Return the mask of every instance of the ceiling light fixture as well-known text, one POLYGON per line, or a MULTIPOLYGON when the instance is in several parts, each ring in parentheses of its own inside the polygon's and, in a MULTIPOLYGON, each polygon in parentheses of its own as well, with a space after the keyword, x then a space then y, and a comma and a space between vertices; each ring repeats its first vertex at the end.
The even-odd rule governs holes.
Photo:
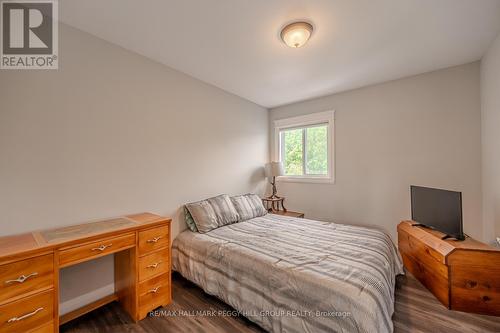
POLYGON ((296 48, 302 47, 309 39, 313 31, 313 26, 309 23, 300 21, 302 22, 296 22, 289 24, 283 28, 280 35, 282 39, 289 47, 296 48))

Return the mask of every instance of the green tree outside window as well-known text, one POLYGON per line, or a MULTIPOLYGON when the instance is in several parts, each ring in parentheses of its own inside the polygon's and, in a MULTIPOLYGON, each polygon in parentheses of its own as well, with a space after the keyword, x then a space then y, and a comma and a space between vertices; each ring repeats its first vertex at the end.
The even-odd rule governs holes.
POLYGON ((291 176, 314 175, 328 175, 328 125, 322 124, 303 128, 285 129, 280 132, 281 142, 281 151, 282 161, 284 165, 285 174, 291 176))

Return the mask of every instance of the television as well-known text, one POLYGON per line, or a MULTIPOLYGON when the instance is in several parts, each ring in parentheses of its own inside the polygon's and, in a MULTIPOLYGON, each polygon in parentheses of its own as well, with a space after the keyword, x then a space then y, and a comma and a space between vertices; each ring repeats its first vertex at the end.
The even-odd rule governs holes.
POLYGON ((411 210, 412 220, 423 226, 437 230, 446 234, 445 238, 454 238, 458 240, 464 240, 462 212, 462 193, 458 192, 440 189, 417 186, 410 186, 411 198, 411 210))

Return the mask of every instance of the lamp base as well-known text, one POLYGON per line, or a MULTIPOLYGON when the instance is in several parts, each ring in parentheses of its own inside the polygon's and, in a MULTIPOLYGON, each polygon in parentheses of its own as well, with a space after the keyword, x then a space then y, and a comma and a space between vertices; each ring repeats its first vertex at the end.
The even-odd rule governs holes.
POLYGON ((273 176, 271 184, 272 186, 272 192, 271 196, 267 197, 269 199, 280 199, 282 198, 277 195, 276 181, 276 177, 274 176, 273 176))

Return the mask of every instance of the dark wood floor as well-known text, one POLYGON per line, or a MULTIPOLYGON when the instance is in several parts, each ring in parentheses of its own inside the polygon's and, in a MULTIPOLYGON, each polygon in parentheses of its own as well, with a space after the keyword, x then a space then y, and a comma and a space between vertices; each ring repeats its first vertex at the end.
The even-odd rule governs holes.
MULTIPOLYGON (((66 324, 61 327, 61 332, 71 333, 112 332, 146 333, 189 332, 231 333, 236 332, 264 332, 259 327, 243 317, 227 316, 223 317, 215 316, 190 316, 175 315, 175 311, 220 311, 232 309, 214 297, 205 294, 202 290, 178 275, 174 273, 173 282, 173 303, 163 310, 170 311, 159 317, 149 317, 136 324, 132 323, 128 315, 121 310, 118 304, 113 303, 66 324)), ((438 332, 451 333, 476 332, 480 333, 493 332, 500 333, 500 317, 495 317, 476 315, 459 312, 449 311, 443 306, 411 275, 398 277, 396 295, 396 310, 393 319, 396 333, 438 332)))

